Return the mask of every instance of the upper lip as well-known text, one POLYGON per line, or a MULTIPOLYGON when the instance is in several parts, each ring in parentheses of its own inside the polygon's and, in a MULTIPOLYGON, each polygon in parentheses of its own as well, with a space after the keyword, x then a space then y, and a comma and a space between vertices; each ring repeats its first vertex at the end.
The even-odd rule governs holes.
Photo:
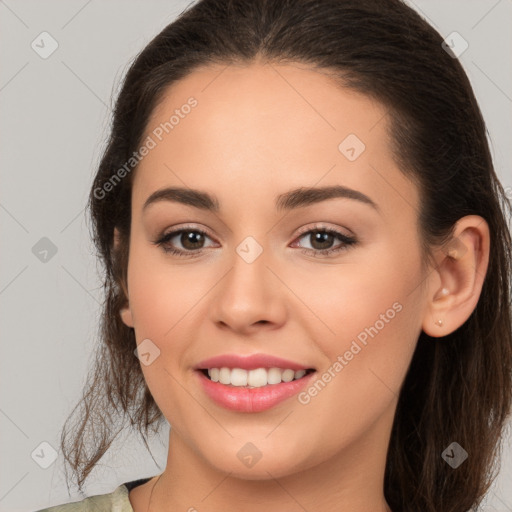
POLYGON ((284 369, 301 370, 306 370, 312 367, 289 360, 277 357, 267 354, 254 354, 246 356, 242 356, 238 354, 223 354, 200 361, 195 367, 196 370, 227 367, 228 368, 239 368, 249 370, 260 368, 270 368, 275 367, 284 369))

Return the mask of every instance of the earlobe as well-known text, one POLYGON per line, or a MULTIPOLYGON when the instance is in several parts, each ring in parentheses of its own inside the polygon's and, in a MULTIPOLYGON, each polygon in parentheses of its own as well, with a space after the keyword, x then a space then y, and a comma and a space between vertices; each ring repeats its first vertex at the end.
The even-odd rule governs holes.
POLYGON ((132 314, 130 309, 129 306, 125 306, 127 307, 121 309, 120 311, 120 315, 123 322, 123 323, 129 327, 133 328, 134 326, 132 314))
POLYGON ((474 310, 479 300, 488 265, 490 244, 489 228, 487 223, 481 216, 471 215, 460 219, 456 224, 451 241, 440 249, 436 267, 432 273, 429 281, 427 301, 422 327, 423 331, 430 336, 435 337, 446 336, 460 327, 470 316, 474 310))
MULTIPOLYGON (((132 315, 131 310, 128 303, 128 298, 127 300, 127 305, 120 309, 119 313, 123 323, 129 327, 134 327, 133 319, 132 315)), ((117 227, 114 228, 113 245, 114 252, 117 251, 121 242, 121 235, 119 230, 117 227)), ((126 297, 128 297, 128 293, 124 283, 121 283, 122 288, 124 293, 126 297)))

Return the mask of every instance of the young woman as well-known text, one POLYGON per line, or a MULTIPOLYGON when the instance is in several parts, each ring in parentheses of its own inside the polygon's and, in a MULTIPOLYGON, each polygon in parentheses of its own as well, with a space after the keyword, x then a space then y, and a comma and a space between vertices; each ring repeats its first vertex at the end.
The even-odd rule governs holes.
POLYGON ((118 434, 117 415, 145 436, 170 422, 168 464, 161 474, 124 484, 109 494, 46 510, 199 511, 381 511, 462 512, 478 505, 489 487, 511 401, 512 347, 510 292, 511 239, 507 224, 510 206, 494 171, 482 116, 469 82, 451 46, 413 10, 398 0, 201 0, 183 13, 144 49, 131 66, 117 100, 110 139, 89 195, 95 241, 105 267, 105 305, 98 358, 82 400, 63 430, 62 448, 80 487, 118 434))

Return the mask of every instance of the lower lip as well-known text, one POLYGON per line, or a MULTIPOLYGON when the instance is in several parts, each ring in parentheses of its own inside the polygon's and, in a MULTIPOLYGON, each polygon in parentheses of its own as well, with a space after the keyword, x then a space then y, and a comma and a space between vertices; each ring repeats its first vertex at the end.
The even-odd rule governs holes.
POLYGON ((200 371, 196 371, 205 392, 211 399, 219 405, 231 410, 242 412, 260 412, 271 408, 283 401, 299 393, 307 384, 315 374, 317 372, 312 372, 299 379, 292 381, 252 388, 236 387, 229 385, 225 385, 218 382, 213 382, 200 371))

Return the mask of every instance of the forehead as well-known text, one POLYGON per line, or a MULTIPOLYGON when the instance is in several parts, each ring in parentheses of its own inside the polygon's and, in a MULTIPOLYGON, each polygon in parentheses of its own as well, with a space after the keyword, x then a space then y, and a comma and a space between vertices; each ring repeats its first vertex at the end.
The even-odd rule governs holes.
MULTIPOLYGON (((350 89, 340 87, 326 70, 320 71, 298 64, 279 65, 254 63, 249 65, 208 66, 200 68, 168 87, 150 118, 146 130, 148 134, 163 121, 168 120, 175 110, 182 108, 190 97, 195 97, 197 104, 190 113, 186 125, 201 135, 207 131, 209 140, 215 145, 221 137, 226 144, 227 134, 235 144, 245 139, 248 144, 253 136, 258 136, 258 141, 270 147, 279 142, 295 142, 292 146, 301 145, 306 137, 313 143, 320 142, 321 135, 326 147, 337 146, 338 139, 351 130, 363 136, 374 128, 377 121, 383 121, 381 133, 377 132, 373 144, 386 129, 386 108, 368 97, 350 89)), ((178 130, 177 124, 171 131, 176 141, 185 136, 184 129, 178 130)))
POLYGON ((249 189, 253 198, 268 196, 269 191, 284 191, 294 187, 341 184, 361 189, 369 195, 382 196, 387 187, 392 202, 404 194, 414 200, 415 189, 398 169, 393 159, 389 137, 389 117, 385 106, 360 93, 341 87, 325 72, 296 64, 283 65, 265 64, 231 65, 201 67, 169 87, 147 122, 144 138, 150 137, 156 145, 138 165, 134 185, 134 198, 140 202, 157 188, 173 184, 202 189, 219 190, 218 196, 222 197, 222 189, 243 191, 249 189))

